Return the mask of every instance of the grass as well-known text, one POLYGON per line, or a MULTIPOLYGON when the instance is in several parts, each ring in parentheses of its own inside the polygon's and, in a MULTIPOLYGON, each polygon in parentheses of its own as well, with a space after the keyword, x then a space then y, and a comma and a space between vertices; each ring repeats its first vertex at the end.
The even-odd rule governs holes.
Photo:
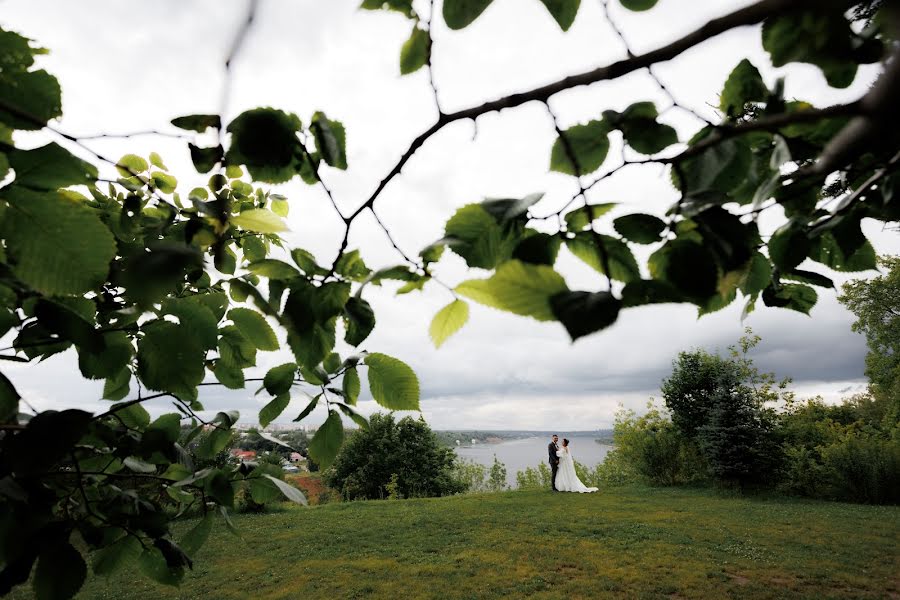
POLYGON ((182 598, 251 599, 323 598, 617 598, 900 598, 900 507, 881 507, 789 499, 723 497, 707 490, 620 488, 589 495, 514 492, 433 499, 345 503, 234 518, 242 539, 218 528, 197 557, 195 567, 178 589, 160 586, 126 569, 109 580, 90 579, 80 597, 116 600, 182 598))

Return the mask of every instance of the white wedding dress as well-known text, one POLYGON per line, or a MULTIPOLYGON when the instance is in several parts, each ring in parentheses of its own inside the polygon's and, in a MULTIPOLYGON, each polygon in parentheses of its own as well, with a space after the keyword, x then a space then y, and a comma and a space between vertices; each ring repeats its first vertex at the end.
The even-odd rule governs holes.
POLYGON ((566 447, 559 449, 556 453, 560 460, 555 482, 556 490, 564 492, 570 492, 587 493, 599 491, 597 487, 587 487, 581 482, 576 473, 572 454, 568 451, 566 447))

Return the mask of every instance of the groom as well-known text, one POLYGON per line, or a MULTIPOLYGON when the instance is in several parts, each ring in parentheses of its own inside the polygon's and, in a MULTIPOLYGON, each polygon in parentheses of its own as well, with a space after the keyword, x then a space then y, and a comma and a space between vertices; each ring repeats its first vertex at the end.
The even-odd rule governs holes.
POLYGON ((558 435, 554 434, 551 439, 552 439, 548 446, 549 460, 551 472, 551 483, 552 491, 557 491, 555 483, 557 473, 559 465, 559 458, 556 453, 559 449, 557 445, 558 439, 558 435))

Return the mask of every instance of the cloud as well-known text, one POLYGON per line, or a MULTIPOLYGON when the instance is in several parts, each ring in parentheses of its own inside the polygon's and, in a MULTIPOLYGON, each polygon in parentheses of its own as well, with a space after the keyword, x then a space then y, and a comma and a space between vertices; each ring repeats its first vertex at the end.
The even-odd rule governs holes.
MULTIPOLYGON (((364 347, 393 354, 414 366, 423 385, 423 412, 435 427, 522 428, 526 429, 608 427, 619 403, 638 409, 655 393, 678 351, 694 347, 723 350, 743 334, 738 304, 698 320, 695 307, 654 306, 625 311, 611 329, 571 344, 559 323, 542 323, 473 305, 471 322, 438 352, 426 337, 429 319, 452 298, 438 286, 398 298, 391 284, 367 289, 366 295, 375 307, 379 323, 364 347)), ((227 116, 257 105, 277 106, 306 118, 319 109, 346 124, 350 169, 322 172, 345 214, 359 206, 419 132, 435 121, 436 113, 425 73, 399 78, 398 53, 411 25, 395 14, 357 10, 355 2, 264 2, 234 68, 227 116)), ((52 0, 4 0, 1 22, 53 50, 40 64, 61 78, 66 115, 59 128, 79 134, 163 128, 174 115, 218 111, 231 33, 243 17, 243 3, 157 1, 138 19, 132 7, 108 0, 63 3, 52 0)), ((533 104, 451 125, 426 143, 382 194, 377 210, 404 250, 411 254, 443 235, 443 224, 456 208, 489 196, 514 196, 546 191, 535 213, 550 214, 578 192, 571 178, 548 172, 549 149, 556 134, 544 106, 533 104)), ((623 48, 603 20, 598 3, 585 3, 570 33, 562 34, 539 2, 496 2, 471 28, 454 33, 435 22, 434 71, 444 109, 450 111, 544 83, 623 57, 623 48)), ((798 391, 835 398, 862 385, 865 340, 850 331, 851 316, 836 302, 834 291, 822 290, 811 318, 784 310, 759 308, 746 321, 764 340, 753 354, 760 368, 795 378, 798 391)), ((712 119, 718 91, 732 66, 745 56, 760 68, 768 84, 789 72, 787 95, 826 104, 854 99, 866 90, 878 67, 863 68, 854 85, 842 90, 830 89, 815 66, 772 69, 760 45, 758 29, 742 27, 655 69, 678 100, 712 119)), ((23 395, 38 408, 74 406, 101 411, 100 385, 78 377, 72 352, 35 365, 3 365, 23 395)), ((718 0, 690 5, 663 3, 648 13, 630 13, 611 3, 613 12, 637 53, 677 38, 707 19, 737 7, 734 2, 718 0)), ((274 187, 291 199, 289 242, 314 252, 324 264, 333 258, 343 229, 322 190, 295 182, 274 187)), ((621 110, 635 99, 669 103, 645 72, 559 94, 550 102, 565 126, 595 118, 606 108, 621 110)), ((662 213, 676 197, 664 170, 652 166, 624 169, 588 193, 592 201, 621 203, 611 216, 640 211, 662 213)), ((187 189, 207 179, 194 173, 183 141, 142 136, 129 140, 98 140, 91 146, 109 156, 159 151, 187 189)), ((361 247, 370 266, 395 264, 398 257, 370 215, 362 216, 351 232, 350 247, 361 247)), ((208 409, 238 408, 249 421, 267 400, 249 390, 236 392, 208 387, 201 398, 208 409)), ((599 289, 603 284, 589 268, 564 252, 558 266, 572 288, 599 289)), ((449 256, 438 268, 437 276, 451 284, 484 274, 466 272, 461 260, 449 256)), ((900 253, 897 236, 864 221, 864 229, 880 252, 900 253)), ((696 117, 675 108, 663 116, 685 138, 700 125, 696 117)), ((260 371, 291 359, 285 351, 261 355, 260 371)), ((305 406, 307 398, 297 396, 283 418, 286 423, 305 406)), ((761 218, 762 231, 770 231, 781 215, 775 213, 761 218)), ((169 410, 168 402, 152 402, 151 412, 169 410)), ((43 134, 29 134, 20 139, 38 144, 43 134)), ((321 422, 325 413, 319 407, 308 422, 321 422)), ((360 409, 371 412, 376 405, 364 397, 360 409)), ((416 4, 427 15, 427 1, 416 4)))

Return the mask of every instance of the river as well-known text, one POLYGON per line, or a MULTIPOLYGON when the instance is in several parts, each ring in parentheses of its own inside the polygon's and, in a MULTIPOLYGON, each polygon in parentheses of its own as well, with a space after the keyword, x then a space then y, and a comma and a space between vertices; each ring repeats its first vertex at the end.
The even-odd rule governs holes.
MULTIPOLYGON (((491 467, 494 456, 507 467, 507 482, 514 487, 516 482, 516 472, 529 467, 535 467, 542 462, 546 463, 548 459, 547 445, 550 439, 542 437, 532 437, 493 443, 481 443, 470 446, 456 447, 457 456, 491 467)), ((591 468, 602 462, 612 446, 597 443, 594 437, 571 436, 570 441, 570 449, 577 461, 591 468)))

